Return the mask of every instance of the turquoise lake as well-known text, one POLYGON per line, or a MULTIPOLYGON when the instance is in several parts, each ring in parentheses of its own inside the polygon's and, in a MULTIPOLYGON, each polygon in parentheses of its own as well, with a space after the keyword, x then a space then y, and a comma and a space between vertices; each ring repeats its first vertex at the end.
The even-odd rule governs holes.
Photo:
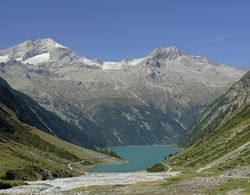
POLYGON ((125 160, 129 162, 125 164, 120 164, 104 166, 98 166, 93 168, 88 171, 93 172, 126 172, 139 171, 151 166, 160 161, 164 160, 165 157, 172 153, 173 154, 178 151, 178 148, 174 146, 170 145, 145 145, 141 146, 130 146, 112 147, 108 148, 108 150, 112 150, 114 151, 121 156, 125 160))

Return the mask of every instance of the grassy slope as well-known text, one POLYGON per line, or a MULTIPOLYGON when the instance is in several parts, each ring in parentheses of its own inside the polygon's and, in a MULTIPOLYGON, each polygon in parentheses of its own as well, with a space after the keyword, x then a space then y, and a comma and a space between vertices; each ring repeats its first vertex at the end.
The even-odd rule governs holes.
POLYGON ((208 106, 201 116, 199 120, 195 123, 192 128, 190 128, 187 135, 183 137, 180 144, 185 148, 195 143, 209 134, 215 131, 234 116, 238 114, 239 111, 249 104, 250 86, 250 71, 245 75, 228 90, 224 95, 219 98, 214 102, 208 106))
MULTIPOLYGON (((202 167, 207 164, 219 159, 229 153, 233 151, 237 151, 237 148, 250 141, 250 105, 248 105, 238 114, 220 128, 215 131, 214 133, 203 139, 200 139, 200 141, 184 150, 178 154, 171 158, 166 161, 167 164, 174 167, 186 167, 195 168, 202 167)), ((237 152, 233 152, 232 156, 222 159, 216 163, 215 163, 213 167, 216 167, 217 170, 224 170, 228 169, 232 167, 241 166, 250 164, 250 154, 249 145, 241 150, 237 152)))
POLYGON ((245 195, 250 194, 250 190, 249 179, 230 179, 227 182, 214 188, 207 190, 206 191, 207 194, 215 194, 228 195, 230 191, 233 194, 241 194, 245 195))
POLYGON ((217 170, 225 170, 234 167, 246 165, 250 165, 250 104, 249 100, 250 86, 250 71, 241 79, 236 83, 222 96, 208 107, 203 114, 198 122, 189 130, 189 134, 182 140, 182 145, 186 146, 191 144, 192 145, 166 161, 168 165, 176 167, 197 168, 202 168, 201 170, 214 168, 217 170))
MULTIPOLYGON (((46 110, 31 98, 24 94, 19 91, 15 90, 10 87, 6 81, 0 78, 0 103, 4 104, 13 111, 17 115, 18 119, 24 123, 28 124, 39 129, 51 134, 55 134, 57 136, 61 139, 84 147, 96 146, 103 146, 103 143, 99 142, 98 144, 94 135, 90 137, 85 134, 85 130, 81 130, 75 125, 69 122, 63 120, 55 114, 46 110)), ((85 120, 84 127, 91 129, 99 129, 93 125, 89 125, 93 123, 85 120)))
POLYGON ((0 178, 3 180, 30 180, 45 179, 57 177, 75 176, 83 173, 84 169, 92 165, 103 164, 109 157, 106 156, 93 151, 87 150, 61 140, 46 133, 23 123, 19 121, 12 111, 3 105, 0 105, 0 159, 0 178), (80 162, 82 163, 77 163, 71 166, 72 170, 68 167, 68 164, 73 162, 80 162))

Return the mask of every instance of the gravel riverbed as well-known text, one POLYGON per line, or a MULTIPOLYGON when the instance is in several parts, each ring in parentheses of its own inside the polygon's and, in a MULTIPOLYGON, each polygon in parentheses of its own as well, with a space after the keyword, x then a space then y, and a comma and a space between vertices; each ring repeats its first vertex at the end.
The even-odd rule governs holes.
POLYGON ((115 185, 119 185, 134 184, 140 182, 153 181, 175 176, 179 174, 179 172, 161 172, 157 173, 139 172, 129 172, 125 173, 86 173, 85 175, 78 177, 66 178, 51 180, 40 181, 26 182, 30 185, 24 186, 20 186, 5 190, 0 190, 0 194, 54 194, 58 194, 75 189, 75 188, 92 186, 115 185))

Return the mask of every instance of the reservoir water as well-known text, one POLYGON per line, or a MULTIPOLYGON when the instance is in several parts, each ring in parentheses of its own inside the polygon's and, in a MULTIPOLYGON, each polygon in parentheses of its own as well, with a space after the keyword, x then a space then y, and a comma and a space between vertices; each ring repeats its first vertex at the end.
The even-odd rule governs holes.
POLYGON ((129 161, 125 164, 119 164, 103 166, 98 166, 93 168, 88 171, 93 172, 126 172, 139 171, 151 166, 160 161, 164 160, 165 157, 172 153, 173 154, 179 150, 175 146, 169 145, 144 145, 142 146, 131 146, 111 147, 107 149, 110 150, 114 151, 121 156, 124 160, 129 161))

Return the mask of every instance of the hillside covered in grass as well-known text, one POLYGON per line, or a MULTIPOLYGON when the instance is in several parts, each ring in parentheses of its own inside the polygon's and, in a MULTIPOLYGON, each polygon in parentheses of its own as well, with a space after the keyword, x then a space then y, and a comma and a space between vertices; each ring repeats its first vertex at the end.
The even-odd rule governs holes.
MULTIPOLYGON (((39 105, 38 103, 28 96, 19 91, 13 89, 9 85, 4 79, 0 78, 0 103, 5 105, 15 113, 18 119, 24 123, 28 124, 31 126, 35 127, 55 136, 63 140, 82 146, 86 147, 103 146, 102 143, 97 143, 94 136, 87 136, 82 129, 79 129, 79 127, 69 121, 65 121, 53 113, 48 111, 39 105)), ((90 129, 95 127, 89 126, 90 129)), ((86 122, 86 127, 88 124, 86 122)))
POLYGON ((197 168, 198 172, 209 169, 215 169, 219 171, 226 170, 235 167, 250 165, 250 72, 248 72, 241 80, 231 87, 229 91, 208 107, 203 114, 200 119, 189 132, 189 134, 182 141, 183 146, 192 145, 166 161, 164 162, 172 167, 176 167, 197 168))
POLYGON ((213 103, 208 106, 199 119, 188 132, 187 136, 184 137, 181 141, 181 145, 184 147, 191 145, 201 139, 205 139, 207 135, 211 134, 219 128, 226 124, 232 118, 241 112, 245 107, 249 105, 250 101, 250 71, 245 76, 232 86, 224 95, 219 98, 213 103))
POLYGON ((23 121, 27 121, 27 123, 34 122, 37 118, 30 116, 34 111, 33 107, 28 104, 23 104, 22 99, 18 99, 17 92, 13 90, 16 93, 12 93, 12 90, 4 80, 0 80, 0 148, 0 177, 1 183, 11 180, 11 184, 15 185, 15 180, 41 180, 62 177, 68 177, 83 174, 84 170, 89 167, 95 165, 113 163, 117 162, 116 159, 97 152, 82 148, 67 142, 63 141, 52 135, 22 122, 23 121))

